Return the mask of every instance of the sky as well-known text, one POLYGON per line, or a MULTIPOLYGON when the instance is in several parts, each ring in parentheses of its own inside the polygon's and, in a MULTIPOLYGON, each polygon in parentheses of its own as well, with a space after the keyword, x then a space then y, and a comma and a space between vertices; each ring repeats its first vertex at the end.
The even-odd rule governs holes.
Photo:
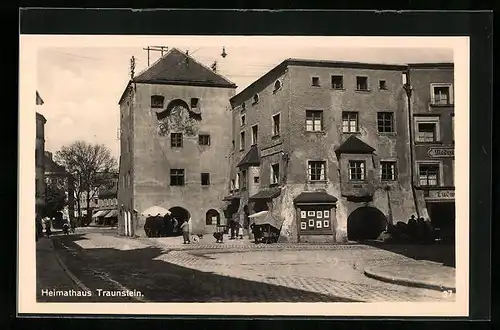
MULTIPOLYGON (((217 59, 218 72, 237 85, 237 93, 246 87, 286 58, 295 58, 397 64, 428 62, 453 62, 453 50, 449 48, 358 48, 339 47, 338 43, 331 46, 320 43, 308 43, 300 42, 283 44, 279 42, 243 42, 249 37, 243 37, 236 42, 204 42, 199 45, 190 41, 189 37, 171 40, 160 37, 156 43, 146 43, 141 46, 121 47, 86 47, 64 46, 39 48, 37 59, 37 88, 45 103, 39 110, 46 118, 46 150, 54 153, 75 140, 84 140, 91 143, 102 143, 110 149, 114 157, 119 158, 119 142, 117 138, 119 125, 119 110, 118 101, 130 77, 130 59, 133 55, 136 59, 135 76, 148 67, 148 52, 142 47, 163 45, 186 51, 197 60, 209 67, 217 59), (220 57, 223 45, 227 54, 225 58, 220 57)), ((150 52, 150 65, 161 56, 160 52, 150 52)))

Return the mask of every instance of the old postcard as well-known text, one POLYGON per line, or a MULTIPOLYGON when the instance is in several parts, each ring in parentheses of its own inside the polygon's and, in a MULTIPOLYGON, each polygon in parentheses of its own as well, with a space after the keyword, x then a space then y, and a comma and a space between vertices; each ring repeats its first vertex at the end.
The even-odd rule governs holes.
POLYGON ((20 125, 19 302, 19 313, 96 314, 174 314, 368 316, 468 316, 469 238, 469 42, 467 38, 429 37, 422 38, 205 36, 20 36, 20 125))

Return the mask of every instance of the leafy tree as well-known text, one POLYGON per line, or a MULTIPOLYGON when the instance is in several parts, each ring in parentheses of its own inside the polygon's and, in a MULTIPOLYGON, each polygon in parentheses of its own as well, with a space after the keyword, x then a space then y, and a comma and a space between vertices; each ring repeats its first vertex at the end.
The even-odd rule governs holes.
POLYGON ((91 215, 89 211, 91 200, 96 197, 101 189, 110 189, 114 183, 114 179, 117 175, 117 162, 111 155, 109 148, 102 144, 91 144, 84 141, 76 141, 67 146, 63 146, 60 151, 56 152, 55 158, 58 163, 64 166, 69 173, 74 176, 74 192, 77 205, 78 217, 82 219, 81 202, 82 195, 85 199, 87 210, 87 225, 91 219, 91 215))
POLYGON ((64 178, 52 178, 46 181, 46 187, 45 198, 44 217, 57 217, 58 212, 62 211, 67 204, 67 199, 64 178))

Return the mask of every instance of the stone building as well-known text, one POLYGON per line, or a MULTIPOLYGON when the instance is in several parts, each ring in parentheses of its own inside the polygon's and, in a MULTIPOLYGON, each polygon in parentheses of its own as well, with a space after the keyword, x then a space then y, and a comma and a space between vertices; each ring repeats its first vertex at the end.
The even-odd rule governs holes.
POLYGON ((249 215, 267 209, 282 222, 281 240, 307 242, 319 241, 326 242, 376 238, 389 222, 406 221, 416 208, 412 193, 410 175, 410 151, 406 94, 401 80, 407 66, 292 59, 287 59, 231 99, 233 118, 233 145, 228 202, 226 212, 228 217, 236 217, 247 228, 249 223, 249 215))
POLYGON ((35 207, 36 219, 40 219, 43 212, 43 208, 45 204, 45 194, 44 163, 45 141, 45 125, 47 121, 45 117, 38 112, 39 108, 45 103, 36 90, 36 135, 35 158, 35 195, 36 203, 35 207))
POLYGON ((179 220, 190 219, 192 233, 212 232, 217 224, 224 220, 221 215, 224 204, 223 199, 226 192, 229 178, 229 154, 231 147, 231 109, 229 100, 235 93, 235 84, 196 61, 193 57, 173 48, 144 71, 131 79, 119 101, 120 109, 121 145, 118 196, 119 211, 118 220, 118 230, 120 234, 129 236, 144 235, 145 218, 140 213, 152 206, 160 206, 170 211, 179 220))
POLYGON ((453 235, 455 219, 454 152, 454 67, 453 63, 421 63, 421 64, 408 64, 408 84, 411 88, 410 100, 412 119, 411 127, 413 131, 414 163, 414 182, 419 209, 419 216, 430 219, 434 226, 446 231, 453 235))
POLYGON ((118 182, 118 178, 113 180, 113 186, 108 188, 104 188, 100 189, 98 196, 98 200, 97 207, 93 211, 93 220, 96 224, 105 225, 116 225, 118 214, 118 203, 117 196, 118 182))
POLYGON ((64 190, 66 197, 67 204, 62 211, 63 215, 63 220, 68 220, 73 222, 75 217, 75 209, 74 186, 74 179, 72 175, 66 171, 65 167, 56 163, 53 159, 53 155, 50 151, 45 151, 44 163, 45 165, 44 172, 45 170, 45 181, 46 185, 56 185, 60 187, 64 190))

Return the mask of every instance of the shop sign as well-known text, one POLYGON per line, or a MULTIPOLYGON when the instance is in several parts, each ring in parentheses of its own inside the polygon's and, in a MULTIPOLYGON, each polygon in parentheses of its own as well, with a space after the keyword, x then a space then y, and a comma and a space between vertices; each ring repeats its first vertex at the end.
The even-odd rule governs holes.
POLYGON ((455 191, 453 190, 431 190, 430 192, 429 190, 429 194, 428 198, 431 199, 442 199, 440 200, 454 199, 455 197, 455 191))
POLYGON ((432 158, 447 158, 449 157, 454 158, 454 148, 436 147, 430 147, 428 151, 428 155, 432 158))

